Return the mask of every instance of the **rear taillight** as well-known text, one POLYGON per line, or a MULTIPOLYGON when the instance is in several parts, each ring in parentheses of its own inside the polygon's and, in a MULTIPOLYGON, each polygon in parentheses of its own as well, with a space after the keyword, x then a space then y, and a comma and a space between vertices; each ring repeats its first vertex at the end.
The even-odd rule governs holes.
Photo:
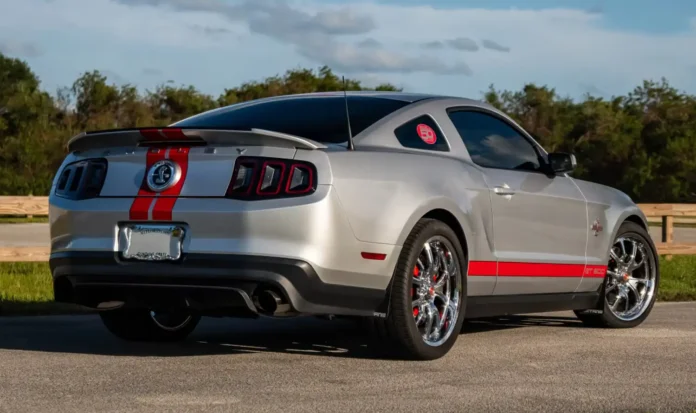
POLYGON ((85 199, 97 197, 100 193, 106 176, 107 168, 107 161, 104 159, 91 159, 75 162, 67 165, 61 172, 56 186, 55 195, 72 199, 85 199))
POLYGON ((238 157, 235 165, 232 177, 226 193, 227 198, 255 200, 274 198, 300 196, 313 193, 316 189, 316 168, 311 163, 291 160, 250 157, 238 157))

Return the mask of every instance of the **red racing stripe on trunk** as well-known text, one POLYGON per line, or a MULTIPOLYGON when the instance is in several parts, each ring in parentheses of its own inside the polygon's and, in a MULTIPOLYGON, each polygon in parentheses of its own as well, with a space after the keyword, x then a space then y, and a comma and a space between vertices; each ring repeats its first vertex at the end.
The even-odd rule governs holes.
POLYGON ((598 265, 587 266, 582 264, 531 263, 507 262, 484 261, 470 261, 469 266, 468 276, 491 276, 512 277, 583 277, 602 278, 606 275, 607 267, 598 265))
POLYGON ((139 131, 142 136, 148 140, 162 140, 163 138, 158 129, 142 129, 139 131))
POLYGON ((152 148, 147 151, 145 174, 138 193, 131 206, 129 213, 129 219, 134 220, 148 220, 148 213, 151 205, 154 200, 155 193, 148 188, 146 183, 147 173, 151 167, 155 163, 165 158, 165 150, 156 148, 152 148))
POLYGON ((178 164, 181 169, 181 176, 178 182, 170 188, 160 193, 160 195, 157 199, 152 214, 153 220, 167 221, 171 221, 173 209, 182 189, 186 179, 188 168, 188 155, 191 148, 185 147, 169 148, 169 159, 178 164))
POLYGON ((187 136, 183 133, 182 129, 176 128, 172 128, 174 129, 161 129, 161 131, 160 131, 166 138, 174 140, 183 140, 187 139, 187 136))

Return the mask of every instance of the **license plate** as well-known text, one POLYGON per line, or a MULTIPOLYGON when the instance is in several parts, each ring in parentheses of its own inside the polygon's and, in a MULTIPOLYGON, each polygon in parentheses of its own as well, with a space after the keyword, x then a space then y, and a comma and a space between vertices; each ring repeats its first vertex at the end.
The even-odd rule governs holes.
POLYGON ((119 239, 119 243, 123 258, 150 261, 178 260, 181 256, 182 250, 182 244, 185 233, 185 228, 177 225, 158 225, 136 224, 129 224, 121 227, 119 239))

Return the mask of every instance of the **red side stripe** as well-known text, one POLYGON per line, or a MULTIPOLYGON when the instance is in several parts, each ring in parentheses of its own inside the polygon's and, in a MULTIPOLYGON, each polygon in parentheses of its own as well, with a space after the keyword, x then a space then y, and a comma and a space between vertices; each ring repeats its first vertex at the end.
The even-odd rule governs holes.
POLYGON ((497 272, 497 262, 493 261, 471 261, 469 264, 469 268, 468 272, 470 276, 496 276, 497 272))
POLYGON ((173 161, 179 165, 181 169, 181 177, 176 185, 160 193, 153 209, 152 216, 153 220, 171 221, 173 209, 186 179, 188 168, 188 155, 191 148, 183 147, 169 148, 169 159, 173 161))
MULTIPOLYGON (((129 219, 134 220, 148 220, 148 213, 155 196, 154 192, 150 191, 146 184, 146 177, 144 176, 137 196, 132 203, 129 213, 129 219)), ((165 150, 161 149, 151 148, 146 155, 146 163, 145 174, 153 164, 165 158, 165 150)))
POLYGON ((582 277, 585 266, 584 264, 560 264, 538 263, 519 263, 499 262, 498 276, 521 276, 552 277, 582 277))
POLYGON ((593 277, 602 278, 606 275, 607 267, 598 265, 588 266, 581 264, 530 263, 498 262, 492 261, 473 261, 469 263, 469 276, 492 276, 513 277, 519 276, 524 277, 593 277))

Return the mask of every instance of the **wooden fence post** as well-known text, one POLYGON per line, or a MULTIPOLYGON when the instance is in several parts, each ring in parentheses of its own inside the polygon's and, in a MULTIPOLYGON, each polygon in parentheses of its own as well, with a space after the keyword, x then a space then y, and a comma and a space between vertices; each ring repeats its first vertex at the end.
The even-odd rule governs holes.
MULTIPOLYGON (((674 220, 673 216, 669 215, 665 215, 667 216, 662 216, 662 242, 666 244, 669 248, 673 242, 674 238, 674 230, 673 226, 674 220)), ((673 255, 666 255, 666 260, 671 260, 673 255)))

